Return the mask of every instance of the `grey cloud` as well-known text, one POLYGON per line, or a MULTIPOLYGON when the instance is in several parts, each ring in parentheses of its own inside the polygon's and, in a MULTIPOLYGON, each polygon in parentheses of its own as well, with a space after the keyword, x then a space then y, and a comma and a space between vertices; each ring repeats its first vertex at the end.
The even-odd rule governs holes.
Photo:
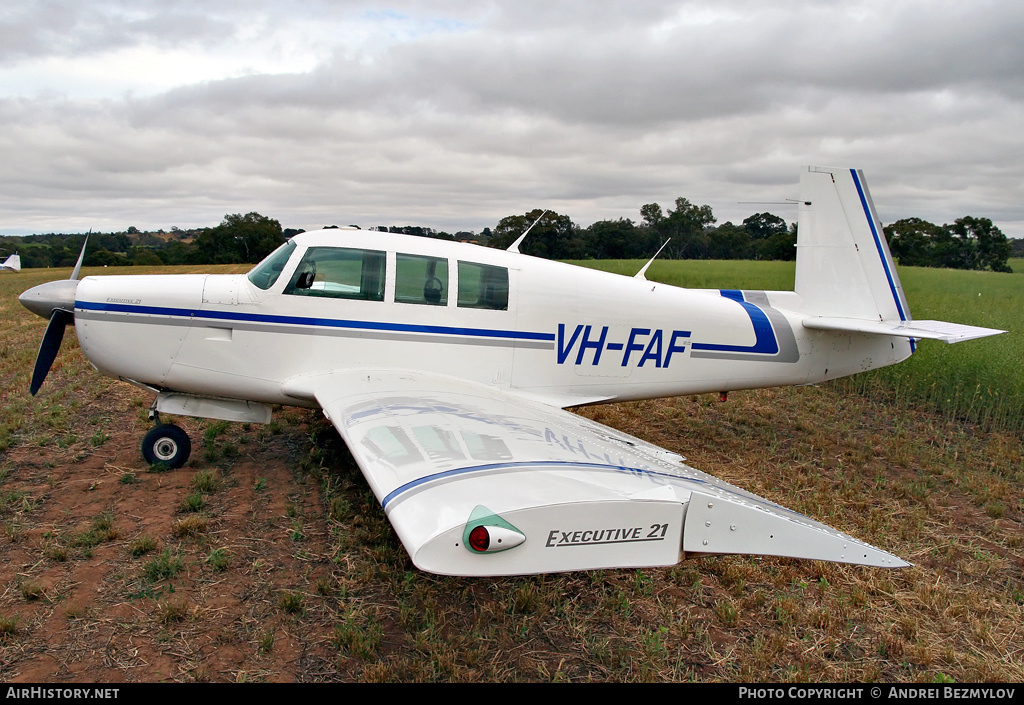
POLYGON ((260 3, 178 4, 164 15, 163 4, 90 5, 61 21, 83 29, 78 47, 44 47, 68 27, 51 18, 30 32, 28 15, 21 15, 27 52, 92 51, 104 41, 176 44, 214 36, 238 38, 242 22, 264 39, 278 26, 318 17, 339 27, 334 51, 311 72, 204 81, 153 96, 73 101, 13 97, 0 101, 0 119, 8 128, 0 143, 4 162, 24 165, 16 176, 0 175, 0 224, 38 222, 46 213, 93 209, 104 201, 114 213, 134 213, 139 227, 215 223, 226 212, 261 210, 293 226, 411 222, 452 229, 492 227, 502 215, 552 204, 585 225, 601 217, 637 217, 640 204, 656 201, 668 205, 678 195, 712 205, 720 220, 739 220, 754 211, 738 202, 795 197, 797 166, 806 163, 864 167, 886 220, 917 215, 943 222, 968 213, 998 218, 1010 235, 1022 236, 1021 46, 1024 12, 1016 3, 782 3, 483 2, 393 3, 385 20, 376 23, 374 3, 260 3))
POLYGON ((85 3, 74 0, 41 0, 21 3, 8 3, 0 13, 0 64, 15 64, 26 59, 52 56, 67 57, 104 54, 120 49, 146 44, 160 46, 192 45, 209 40, 233 35, 235 26, 230 22, 211 16, 203 4, 187 2, 176 3, 148 2, 108 2, 101 0, 85 3))

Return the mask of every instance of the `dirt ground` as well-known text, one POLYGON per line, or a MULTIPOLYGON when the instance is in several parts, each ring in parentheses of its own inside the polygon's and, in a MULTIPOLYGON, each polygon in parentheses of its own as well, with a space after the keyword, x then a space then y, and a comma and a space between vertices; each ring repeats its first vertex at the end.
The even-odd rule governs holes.
POLYGON ((270 427, 178 419, 193 439, 192 460, 178 471, 149 468, 138 447, 147 428, 148 395, 123 383, 74 386, 77 370, 65 369, 47 384, 71 390, 59 401, 39 402, 32 414, 48 415, 0 456, 0 680, 13 683, 209 681, 234 682, 561 680, 892 681, 1013 680, 1024 675, 1018 627, 1024 608, 1020 440, 974 434, 827 390, 750 392, 722 405, 710 400, 681 399, 589 409, 587 415, 688 455, 691 464, 827 522, 835 523, 916 563, 913 569, 889 571, 783 559, 712 557, 686 561, 677 568, 478 580, 442 578, 415 571, 333 430, 312 411, 278 410, 270 427))
POLYGON ((314 618, 323 606, 306 597, 299 608, 287 603, 287 595, 316 595, 315 581, 336 570, 317 482, 296 473, 308 443, 304 421, 258 439, 255 431, 218 465, 204 461, 200 424, 184 422, 192 432, 195 462, 178 471, 150 472, 137 447, 148 425, 138 422, 140 392, 115 382, 100 401, 120 423, 96 449, 39 447, 15 449, 9 458, 17 469, 24 517, 9 521, 6 540, 0 548, 4 576, 0 601, 5 615, 15 614, 18 638, 5 640, 0 679, 11 682, 102 682, 217 679, 279 681, 298 681, 316 671, 318 661, 334 662, 330 621, 314 618), (194 491, 195 463, 219 476, 218 487, 204 494, 202 511, 188 511, 181 505, 194 491), (165 557, 182 565, 173 575, 146 570, 149 563, 165 557), (210 554, 219 550, 229 563, 225 569, 211 562, 210 554), (145 553, 134 547, 141 538, 154 539, 145 553))

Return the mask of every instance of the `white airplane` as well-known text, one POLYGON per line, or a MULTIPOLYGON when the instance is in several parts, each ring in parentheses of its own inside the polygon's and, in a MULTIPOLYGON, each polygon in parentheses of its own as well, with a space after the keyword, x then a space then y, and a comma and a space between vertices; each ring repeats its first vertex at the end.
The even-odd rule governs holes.
POLYGON ((21 262, 19 254, 16 253, 9 256, 0 266, 0 271, 14 271, 16 272, 21 270, 21 262))
MULTIPOLYGON (((20 302, 49 321, 30 387, 38 392, 60 344, 65 325, 74 322, 81 349, 99 371, 153 392, 152 414, 188 415, 242 422, 269 422, 274 404, 320 408, 341 434, 416 566, 427 572, 458 575, 498 575, 671 565, 690 554, 761 554, 890 567, 908 566, 902 559, 683 464, 681 456, 563 410, 576 405, 819 382, 899 362, 924 338, 953 342, 1003 331, 912 318, 861 172, 848 169, 803 169, 795 291, 688 290, 648 281, 548 261, 508 251, 356 229, 300 233, 245 275, 88 276, 53 282, 25 291, 20 302)), ((181 467, 190 452, 189 438, 178 426, 161 423, 142 442, 146 460, 181 467)))

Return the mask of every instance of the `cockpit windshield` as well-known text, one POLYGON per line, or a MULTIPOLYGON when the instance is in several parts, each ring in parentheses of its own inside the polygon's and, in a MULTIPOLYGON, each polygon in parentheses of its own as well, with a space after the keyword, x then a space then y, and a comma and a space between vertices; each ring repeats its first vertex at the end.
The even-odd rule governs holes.
POLYGON ((274 251, 252 269, 247 276, 254 285, 265 290, 270 289, 278 279, 296 246, 294 241, 290 240, 274 251))

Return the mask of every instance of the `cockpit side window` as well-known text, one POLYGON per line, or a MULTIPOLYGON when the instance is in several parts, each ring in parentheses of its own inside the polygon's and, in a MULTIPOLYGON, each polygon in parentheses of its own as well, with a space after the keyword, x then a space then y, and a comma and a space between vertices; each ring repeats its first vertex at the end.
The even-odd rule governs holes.
POLYGON ((276 282, 296 247, 294 241, 289 240, 274 251, 252 269, 247 275, 249 280, 256 286, 264 290, 270 289, 276 282))
POLYGON ((380 251, 346 248, 324 247, 310 247, 304 254, 284 291, 285 294, 319 297, 383 301, 384 287, 385 253, 380 251))
POLYGON ((458 306, 465 308, 479 308, 497 310, 507 310, 509 297, 509 277, 507 268, 461 261, 458 264, 458 306))
POLYGON ((396 253, 396 282, 395 301, 401 303, 409 303, 447 306, 448 296, 448 260, 443 258, 396 253))

